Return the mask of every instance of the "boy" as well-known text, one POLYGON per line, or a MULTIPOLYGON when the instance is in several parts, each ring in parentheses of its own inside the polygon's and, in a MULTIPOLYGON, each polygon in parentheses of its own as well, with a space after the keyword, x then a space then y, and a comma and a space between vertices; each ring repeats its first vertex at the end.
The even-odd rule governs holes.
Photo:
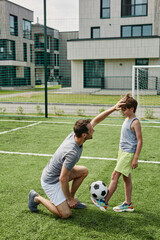
POLYGON ((134 210, 131 200, 132 187, 131 174, 131 169, 134 169, 138 167, 138 160, 139 156, 142 146, 142 138, 141 127, 140 123, 135 114, 137 106, 137 101, 128 93, 124 98, 126 102, 121 108, 122 113, 126 118, 122 126, 121 133, 119 148, 117 164, 112 174, 107 196, 105 197, 105 201, 98 201, 91 197, 92 202, 103 211, 107 211, 108 203, 111 197, 116 190, 119 178, 122 174, 125 188, 125 202, 118 206, 113 208, 114 211, 119 212, 127 211, 128 212, 133 212, 134 210))

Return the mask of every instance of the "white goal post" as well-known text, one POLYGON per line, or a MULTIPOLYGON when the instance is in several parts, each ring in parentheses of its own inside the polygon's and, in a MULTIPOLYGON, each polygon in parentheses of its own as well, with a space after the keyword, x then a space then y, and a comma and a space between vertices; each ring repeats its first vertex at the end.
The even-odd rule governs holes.
POLYGON ((134 98, 136 94, 137 96, 137 100, 139 103, 139 95, 156 95, 160 94, 160 65, 136 65, 132 66, 132 95, 134 98))

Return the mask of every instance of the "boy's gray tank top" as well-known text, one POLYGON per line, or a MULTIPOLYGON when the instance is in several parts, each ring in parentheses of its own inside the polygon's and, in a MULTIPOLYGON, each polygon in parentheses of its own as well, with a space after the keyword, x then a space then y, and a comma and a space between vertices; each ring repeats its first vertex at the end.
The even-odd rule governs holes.
POLYGON ((132 122, 136 119, 138 118, 135 117, 129 120, 125 119, 125 120, 122 126, 121 132, 120 143, 119 145, 120 149, 126 152, 135 153, 137 146, 137 140, 135 132, 132 131, 130 127, 131 127, 132 122))

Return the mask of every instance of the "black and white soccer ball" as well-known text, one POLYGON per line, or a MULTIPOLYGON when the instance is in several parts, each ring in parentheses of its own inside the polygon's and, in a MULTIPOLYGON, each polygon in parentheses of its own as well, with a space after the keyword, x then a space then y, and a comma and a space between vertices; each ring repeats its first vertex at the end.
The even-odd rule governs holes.
POLYGON ((93 198, 99 200, 104 199, 107 194, 107 190, 108 192, 106 184, 102 181, 96 181, 94 182, 90 185, 90 186, 89 190, 93 198))

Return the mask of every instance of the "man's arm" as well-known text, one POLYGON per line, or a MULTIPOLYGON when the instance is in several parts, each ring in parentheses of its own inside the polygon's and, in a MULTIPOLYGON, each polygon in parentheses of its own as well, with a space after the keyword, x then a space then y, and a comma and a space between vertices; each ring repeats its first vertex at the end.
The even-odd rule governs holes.
POLYGON ((77 200, 71 197, 71 195, 69 189, 69 180, 71 172, 71 171, 66 168, 63 165, 62 168, 59 180, 60 181, 63 192, 66 198, 67 204, 68 202, 69 207, 74 208, 76 206, 77 202, 77 200))
POLYGON ((119 111, 121 108, 121 106, 125 104, 124 102, 124 98, 123 98, 118 102, 117 103, 117 104, 107 110, 105 110, 105 111, 101 113, 92 120, 91 123, 92 127, 94 127, 99 123, 102 121, 113 112, 115 111, 119 111))

